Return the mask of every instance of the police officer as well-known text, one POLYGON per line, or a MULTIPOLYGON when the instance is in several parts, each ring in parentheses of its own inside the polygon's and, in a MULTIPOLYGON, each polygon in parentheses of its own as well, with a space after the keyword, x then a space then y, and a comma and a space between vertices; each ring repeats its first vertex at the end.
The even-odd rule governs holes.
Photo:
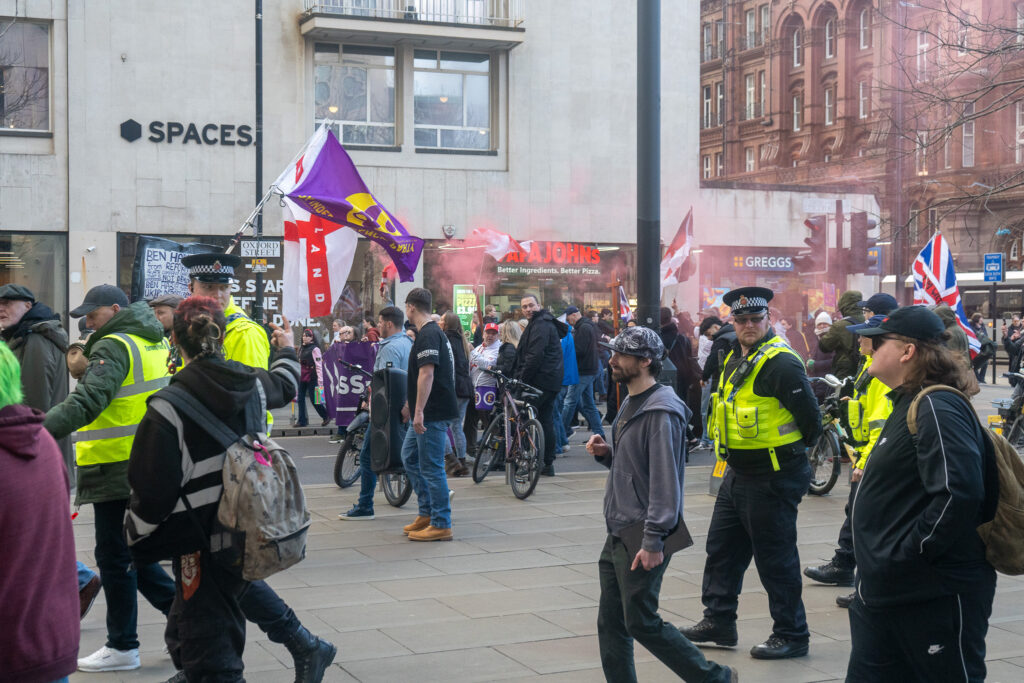
POLYGON ((706 543, 707 554, 702 589, 705 616, 698 624, 681 630, 689 640, 734 647, 738 641, 736 625, 737 605, 745 570, 753 557, 762 583, 768 594, 774 630, 767 640, 751 649, 753 658, 774 659, 807 655, 809 634, 801 594, 800 564, 796 544, 797 505, 808 489, 811 473, 804 449, 815 442, 821 430, 820 413, 799 356, 774 333, 767 306, 774 292, 762 287, 744 287, 727 292, 723 301, 731 307, 737 339, 724 362, 709 418, 717 455, 729 463, 715 505, 706 543))
POLYGON ((76 504, 94 504, 95 556, 107 605, 105 646, 78 661, 79 670, 90 672, 132 670, 140 667, 137 621, 137 591, 166 616, 174 597, 174 583, 158 563, 134 567, 122 529, 130 493, 127 469, 135 432, 146 411, 146 398, 170 382, 166 364, 169 348, 163 337, 163 327, 145 302, 130 304, 123 290, 105 283, 89 290, 82 304, 69 314, 74 318, 85 317, 88 328, 95 330, 83 349, 89 362, 83 377, 64 401, 49 410, 43 425, 57 440, 77 431, 75 448, 78 472, 76 504))
MULTIPOLYGON (((226 324, 223 348, 225 358, 265 370, 269 367, 270 349, 268 337, 263 328, 244 313, 235 303, 231 294, 231 287, 242 259, 235 255, 215 252, 194 254, 182 258, 181 263, 189 269, 189 290, 193 295, 211 297, 218 301, 224 309, 226 324)), ((337 651, 334 645, 309 632, 301 623, 290 607, 262 580, 251 583, 238 601, 246 618, 259 626, 272 642, 283 644, 293 656, 297 683, 316 683, 322 680, 324 672, 333 660, 337 651)), ((273 422, 268 412, 268 432, 273 422)))

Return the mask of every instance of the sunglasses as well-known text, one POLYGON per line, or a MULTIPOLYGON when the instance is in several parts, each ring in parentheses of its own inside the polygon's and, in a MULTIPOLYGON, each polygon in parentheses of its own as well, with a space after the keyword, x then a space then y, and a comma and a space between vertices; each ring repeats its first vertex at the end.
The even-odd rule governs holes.
POLYGON ((885 341, 892 340, 898 340, 898 338, 892 336, 886 335, 879 335, 871 338, 872 349, 877 350, 883 345, 885 341))
POLYGON ((759 324, 767 317, 763 314, 758 316, 741 317, 734 318, 734 325, 737 326, 755 325, 759 324))

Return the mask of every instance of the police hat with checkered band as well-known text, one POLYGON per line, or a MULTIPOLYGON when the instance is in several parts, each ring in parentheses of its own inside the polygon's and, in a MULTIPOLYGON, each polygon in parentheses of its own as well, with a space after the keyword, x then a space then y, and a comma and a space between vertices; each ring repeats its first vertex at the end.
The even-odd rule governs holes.
POLYGON ((181 259, 181 264, 189 269, 189 277, 201 282, 212 283, 229 283, 236 279, 236 270, 240 267, 242 259, 238 256, 221 252, 191 254, 181 259))
POLYGON ((733 289, 724 295, 723 302, 730 307, 732 316, 739 315, 763 313, 768 311, 768 302, 772 300, 774 293, 769 288, 749 286, 733 289))

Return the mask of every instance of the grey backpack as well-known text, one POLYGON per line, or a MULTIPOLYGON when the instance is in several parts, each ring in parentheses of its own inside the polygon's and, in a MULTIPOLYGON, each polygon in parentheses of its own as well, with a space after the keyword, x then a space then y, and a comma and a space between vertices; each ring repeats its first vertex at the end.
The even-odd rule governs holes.
MULTIPOLYGON (((265 434, 266 403, 262 383, 256 380, 257 393, 246 407, 248 433, 239 436, 185 390, 172 385, 160 391, 158 396, 174 406, 181 414, 189 417, 226 450, 223 468, 223 490, 214 527, 209 538, 209 549, 218 562, 248 581, 262 580, 301 561, 305 556, 307 534, 310 518, 295 464, 289 453, 265 434)), ((187 509, 193 513, 186 496, 181 496, 187 509)))

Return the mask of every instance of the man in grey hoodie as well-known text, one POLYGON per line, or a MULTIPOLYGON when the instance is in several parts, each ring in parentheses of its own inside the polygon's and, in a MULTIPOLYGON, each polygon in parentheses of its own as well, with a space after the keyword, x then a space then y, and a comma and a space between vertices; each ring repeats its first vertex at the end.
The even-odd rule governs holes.
POLYGON ((592 436, 586 447, 596 460, 611 470, 606 486, 604 512, 609 533, 598 563, 601 589, 597 627, 602 664, 607 681, 636 681, 633 646, 634 638, 685 681, 737 681, 734 669, 711 662, 675 627, 662 620, 657 611, 661 582, 669 561, 664 556, 664 540, 682 521, 684 462, 686 450, 686 427, 691 413, 672 388, 656 384, 666 350, 658 334, 646 327, 627 328, 606 347, 614 352, 610 362, 613 380, 627 384, 629 394, 613 420, 611 445, 600 435, 592 436), (631 557, 620 535, 625 529, 643 520, 645 529, 640 550, 631 557))

